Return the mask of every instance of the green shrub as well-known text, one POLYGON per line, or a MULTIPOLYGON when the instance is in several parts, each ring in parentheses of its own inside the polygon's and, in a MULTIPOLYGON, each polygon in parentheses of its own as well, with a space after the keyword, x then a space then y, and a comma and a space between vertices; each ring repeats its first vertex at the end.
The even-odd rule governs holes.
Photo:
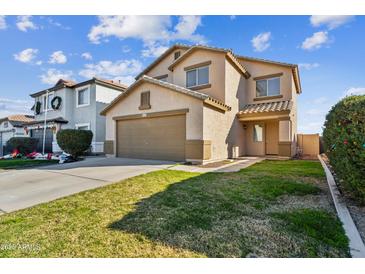
POLYGON ((343 99, 334 106, 326 116, 325 127, 323 133, 324 147, 331 164, 340 180, 341 189, 342 188, 361 203, 365 204, 365 95, 359 96, 350 96, 343 99))
POLYGON ((60 130, 57 134, 57 142, 61 149, 67 153, 71 154, 74 158, 76 158, 81 155, 87 150, 90 148, 91 143, 93 136, 93 135, 92 131, 88 130, 65 129, 64 130, 60 130))
POLYGON ((6 145, 7 147, 7 151, 12 151, 15 149, 17 149, 21 154, 25 155, 30 153, 36 151, 37 146, 38 142, 38 139, 29 137, 13 137, 9 139, 6 145))

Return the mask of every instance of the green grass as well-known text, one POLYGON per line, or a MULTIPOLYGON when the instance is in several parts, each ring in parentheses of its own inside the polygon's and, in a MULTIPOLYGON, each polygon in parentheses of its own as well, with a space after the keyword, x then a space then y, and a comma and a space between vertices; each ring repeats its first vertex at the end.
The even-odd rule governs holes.
POLYGON ((0 249, 0 257, 245 257, 251 253, 265 257, 349 257, 345 234, 334 213, 323 209, 315 209, 318 214, 305 219, 301 217, 302 212, 288 206, 291 196, 302 203, 303 209, 314 210, 313 197, 326 197, 317 185, 324 184, 324 175, 318 162, 296 161, 266 161, 236 173, 209 173, 203 174, 169 170, 158 171, 128 179, 119 183, 96 189, 16 212, 0 216, 0 244, 13 244, 13 248, 0 249), (28 248, 17 248, 22 244, 28 244, 28 248))
POLYGON ((27 167, 38 166, 43 165, 54 164, 58 162, 57 160, 39 160, 21 159, 12 159, 8 160, 0 160, 0 169, 11 169, 27 167))
POLYGON ((300 233, 305 234, 308 238, 307 244, 309 249, 313 256, 317 256, 316 245, 320 242, 324 242, 329 245, 335 247, 344 251, 348 250, 349 241, 344 232, 341 222, 328 213, 323 211, 308 209, 301 209, 290 212, 276 213, 274 216, 284 221, 286 225, 286 229, 295 233, 300 233))

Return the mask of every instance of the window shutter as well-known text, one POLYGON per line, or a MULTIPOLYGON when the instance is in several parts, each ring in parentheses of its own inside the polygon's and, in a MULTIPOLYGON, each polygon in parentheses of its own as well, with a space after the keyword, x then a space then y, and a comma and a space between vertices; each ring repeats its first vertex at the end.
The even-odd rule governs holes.
POLYGON ((140 101, 140 105, 139 109, 147 109, 151 108, 150 103, 150 91, 146 91, 141 93, 140 101))

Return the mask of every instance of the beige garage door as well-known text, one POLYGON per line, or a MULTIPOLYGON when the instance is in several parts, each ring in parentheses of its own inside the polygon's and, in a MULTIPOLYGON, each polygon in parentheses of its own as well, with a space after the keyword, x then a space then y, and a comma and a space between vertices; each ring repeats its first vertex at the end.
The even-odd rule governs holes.
POLYGON ((170 116, 118 121, 117 124, 117 153, 118 157, 125 157, 147 159, 155 159, 181 161, 185 160, 186 119, 186 115, 177 115, 175 116, 170 116))

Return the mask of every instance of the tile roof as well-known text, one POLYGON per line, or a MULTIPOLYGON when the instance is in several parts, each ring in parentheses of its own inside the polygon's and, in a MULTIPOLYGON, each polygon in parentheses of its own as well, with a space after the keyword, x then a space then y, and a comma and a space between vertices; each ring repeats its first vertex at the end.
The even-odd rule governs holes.
POLYGON ((73 81, 61 79, 57 81, 57 83, 52 87, 29 95, 32 97, 37 97, 47 92, 47 90, 50 91, 55 91, 66 87, 70 88, 74 88, 92 83, 96 83, 102 85, 106 85, 110 87, 113 87, 121 91, 127 89, 128 86, 121 83, 117 81, 104 79, 96 77, 92 77, 94 78, 81 82, 77 83, 73 81))
POLYGON ((239 113, 240 114, 249 114, 260 113, 269 112, 286 111, 290 110, 292 106, 292 102, 289 100, 284 100, 286 101, 266 102, 267 103, 249 104, 245 105, 239 113))
POLYGON ((163 81, 157 79, 146 75, 144 75, 141 77, 130 86, 129 86, 127 90, 114 99, 107 107, 102 110, 101 115, 105 115, 108 110, 112 108, 115 104, 129 93, 133 88, 137 86, 142 82, 147 82, 161 86, 169 89, 181 93, 200 99, 209 104, 212 104, 230 111, 231 107, 216 99, 209 96, 209 95, 199 92, 190 89, 177 85, 163 81))
POLYGON ((7 117, 9 121, 24 122, 29 122, 34 121, 34 116, 30 115, 17 114, 15 115, 11 115, 7 117))
MULTIPOLYGON (((59 117, 55 118, 51 118, 46 120, 47 124, 48 122, 63 123, 68 123, 68 120, 66 120, 62 117, 59 117)), ((23 125, 28 125, 41 124, 43 125, 44 124, 44 120, 35 120, 28 122, 23 125)))
POLYGON ((34 116, 30 115, 18 114, 14 115, 11 115, 0 119, 0 123, 5 121, 9 121, 10 124, 15 127, 21 127, 23 124, 34 121, 34 116))
POLYGON ((246 68, 240 63, 235 55, 231 49, 228 49, 215 47, 203 45, 195 45, 193 46, 192 46, 169 66, 168 69, 172 71, 174 67, 188 56, 194 51, 198 49, 208 50, 213 51, 225 53, 227 58, 231 61, 234 65, 245 77, 245 78, 249 78, 251 76, 250 75, 246 68))

